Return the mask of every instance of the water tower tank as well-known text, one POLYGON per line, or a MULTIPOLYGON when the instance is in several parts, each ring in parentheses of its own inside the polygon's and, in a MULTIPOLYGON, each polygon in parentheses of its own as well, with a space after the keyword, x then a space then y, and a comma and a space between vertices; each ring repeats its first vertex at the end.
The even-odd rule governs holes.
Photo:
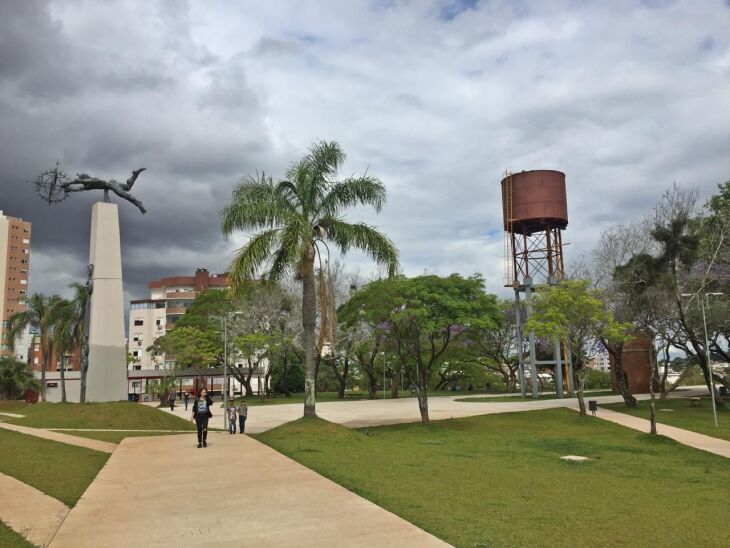
POLYGON ((516 233, 529 235, 550 228, 566 229, 568 221, 565 176, 563 172, 552 170, 530 170, 507 175, 501 182, 504 226, 505 231, 511 230, 507 221, 512 220, 511 229, 516 233))

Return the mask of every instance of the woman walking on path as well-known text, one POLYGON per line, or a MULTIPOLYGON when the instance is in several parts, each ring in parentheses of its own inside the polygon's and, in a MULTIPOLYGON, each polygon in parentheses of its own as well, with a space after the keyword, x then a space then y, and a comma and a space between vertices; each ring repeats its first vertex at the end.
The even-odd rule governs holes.
POLYGON ((193 415, 192 420, 195 420, 197 426, 198 448, 207 447, 207 431, 209 418, 212 417, 211 407, 213 403, 212 399, 208 394, 206 388, 201 388, 198 398, 195 399, 192 410, 193 415))

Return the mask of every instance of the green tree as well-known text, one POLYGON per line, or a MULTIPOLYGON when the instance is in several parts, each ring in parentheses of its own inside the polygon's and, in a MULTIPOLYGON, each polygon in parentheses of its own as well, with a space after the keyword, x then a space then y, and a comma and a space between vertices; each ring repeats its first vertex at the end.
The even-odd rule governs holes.
POLYGON ((497 328, 501 323, 501 317, 495 296, 485 293, 483 279, 478 275, 466 278, 453 274, 447 277, 428 275, 411 278, 399 277, 371 282, 352 296, 342 309, 341 318, 346 321, 354 322, 361 318, 371 326, 375 338, 381 340, 387 337, 416 393, 422 422, 428 424, 428 390, 432 376, 436 370, 444 365, 444 360, 451 345, 463 338, 473 329, 497 328))
POLYGON ((514 392, 517 387, 517 377, 519 366, 518 347, 516 318, 514 301, 510 299, 502 299, 498 304, 502 320, 498 328, 472 329, 468 335, 462 342, 458 351, 458 355, 463 361, 477 365, 485 370, 484 373, 495 373, 501 376, 507 392, 514 392))
POLYGON ((367 175, 336 180, 337 172, 344 162, 345 155, 337 142, 320 142, 312 147, 307 155, 290 167, 284 179, 276 183, 264 175, 244 178, 234 189, 232 199, 222 212, 222 231, 227 236, 237 231, 257 231, 238 252, 231 266, 232 291, 237 292, 264 267, 267 278, 275 280, 293 272, 302 283, 302 324, 304 335, 304 363, 306 372, 304 416, 315 416, 315 337, 316 315, 315 278, 314 266, 318 240, 326 240, 345 253, 351 248, 360 248, 394 273, 398 263, 398 253, 393 243, 384 235, 372 227, 362 223, 346 223, 342 215, 343 210, 358 205, 369 205, 379 212, 386 201, 386 188, 377 178, 367 175))
POLYGON ((13 357, 2 357, 0 360, 0 398, 5 399, 16 399, 22 397, 25 392, 29 390, 38 390, 39 384, 29 364, 23 362, 13 357))
POLYGON ((174 355, 176 367, 181 368, 195 368, 202 381, 206 369, 219 364, 223 351, 223 345, 218 331, 204 330, 193 327, 183 326, 176 326, 173 330, 156 340, 147 350, 154 356, 165 354, 174 355))
MULTIPOLYGON (((46 327, 52 335, 52 345, 56 356, 60 361, 60 374, 62 398, 62 403, 67 401, 65 378, 65 369, 64 356, 73 353, 75 349, 80 348, 83 342, 87 299, 86 287, 79 283, 75 283, 70 286, 75 292, 71 300, 57 299, 52 305, 45 319, 46 327)), ((85 371, 81 371, 82 378, 81 382, 85 385, 85 371)))
POLYGON ((555 286, 547 286, 539 288, 534 295, 532 315, 525 324, 525 332, 533 331, 539 337, 547 339, 556 344, 567 340, 572 355, 580 410, 581 415, 586 416, 586 409, 583 396, 587 364, 591 357, 601 348, 600 339, 619 341, 628 339, 626 334, 628 326, 615 321, 614 317, 602 299, 600 290, 590 289, 590 282, 586 280, 567 280, 555 286))
MULTIPOLYGON (((666 343, 682 350, 698 364, 704 376, 708 389, 712 389, 711 379, 729 385, 726 378, 713 373, 708 360, 701 303, 707 293, 723 292, 728 283, 730 268, 730 220, 725 208, 730 196, 726 196, 728 185, 722 185, 720 194, 711 198, 703 214, 696 206, 697 192, 675 186, 665 192, 655 209, 650 233, 656 248, 653 252, 634 255, 626 264, 616 269, 616 276, 623 279, 625 285, 629 285, 634 302, 648 303, 641 308, 652 310, 651 322, 661 330, 666 343)), ((728 296, 726 290, 724 300, 715 301, 707 318, 710 346, 709 350, 722 350, 722 341, 727 330, 725 313, 728 309, 728 296)), ((719 407, 723 405, 721 395, 715 390, 715 399, 719 407)))
POLYGON ((40 344, 42 353, 41 368, 41 384, 40 389, 41 399, 45 401, 46 372, 50 363, 53 344, 52 333, 49 327, 49 317, 55 303, 61 298, 57 295, 47 296, 35 293, 27 299, 27 310, 15 313, 8 318, 8 326, 6 332, 7 344, 11 351, 15 349, 16 340, 27 328, 32 327, 40 331, 40 344))

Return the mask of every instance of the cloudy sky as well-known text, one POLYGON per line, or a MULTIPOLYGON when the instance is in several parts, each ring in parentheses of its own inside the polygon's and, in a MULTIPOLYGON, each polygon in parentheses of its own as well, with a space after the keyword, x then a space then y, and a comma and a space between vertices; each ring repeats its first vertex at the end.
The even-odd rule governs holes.
MULTIPOLYGON (((192 273, 198 266, 222 272, 246 235, 226 241, 219 230, 219 213, 239 177, 262 170, 277 177, 317 139, 338 140, 349 155, 344 175, 368 170, 386 184, 390 200, 381 215, 355 210, 348 217, 378 225, 398 244, 405 273, 485 273, 490 291, 501 292, 504 275, 499 183, 504 170, 559 169, 567 174, 570 225, 565 235, 567 260, 590 252, 602 229, 644 213, 673 182, 699 188, 703 199, 730 176, 730 0, 611 2, 559 1, 269 1, 61 1, 7 0, 0 2, 0 210, 34 222, 31 291, 61 293, 69 282, 84 279, 92 196, 77 194, 52 208, 41 202, 27 181, 59 160, 67 173, 87 172, 102 178, 126 179, 133 168, 147 167, 133 190, 150 211, 144 216, 127 202, 120 205, 126 299, 147 296, 146 282, 161 276, 192 273)), ((366 274, 375 269, 363 256, 346 256, 348 267, 366 274)))

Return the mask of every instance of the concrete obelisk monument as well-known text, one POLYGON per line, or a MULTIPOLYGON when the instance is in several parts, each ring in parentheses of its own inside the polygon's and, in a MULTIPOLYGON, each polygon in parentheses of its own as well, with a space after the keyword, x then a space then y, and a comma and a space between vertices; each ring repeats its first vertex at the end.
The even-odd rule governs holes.
POLYGON ((84 338, 81 351, 81 367, 79 400, 93 402, 126 400, 128 393, 126 351, 124 325, 123 286, 118 206, 109 201, 109 192, 113 193, 136 206, 144 215, 145 207, 130 192, 138 176, 144 169, 133 170, 131 177, 124 184, 113 180, 106 181, 80 173, 75 180, 69 181, 66 175, 58 170, 58 162, 55 169, 42 173, 34 183, 40 196, 50 204, 62 201, 71 193, 93 190, 104 190, 104 201, 95 203, 92 207, 89 266, 89 274, 86 291, 86 309, 84 317, 84 338))
POLYGON ((89 263, 93 266, 91 277, 92 290, 87 308, 89 316, 88 328, 88 369, 86 383, 86 401, 92 402, 126 400, 128 391, 124 320, 123 289, 118 205, 112 203, 96 202, 92 207, 89 263))
POLYGON ((128 392, 126 354, 124 331, 123 287, 118 206, 109 202, 110 191, 138 207, 142 213, 146 213, 143 204, 129 193, 137 178, 144 169, 134 170, 124 185, 113 180, 105 181, 81 173, 74 181, 61 183, 60 187, 64 193, 98 190, 104 190, 104 202, 97 202, 92 207, 89 268, 89 280, 87 286, 87 302, 84 339, 81 360, 82 379, 80 392, 81 400, 90 402, 126 400, 128 392))

